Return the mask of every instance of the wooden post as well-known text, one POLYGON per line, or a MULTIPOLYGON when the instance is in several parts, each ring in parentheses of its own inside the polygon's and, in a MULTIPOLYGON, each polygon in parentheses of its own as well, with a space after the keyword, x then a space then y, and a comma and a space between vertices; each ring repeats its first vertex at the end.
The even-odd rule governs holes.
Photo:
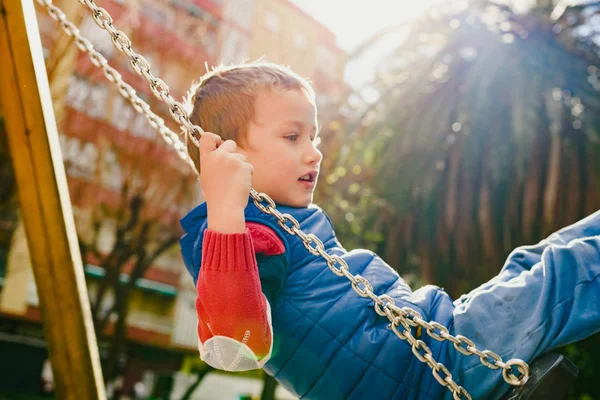
POLYGON ((2 65, 0 75, 0 102, 5 118, 7 135, 19 194, 20 208, 24 223, 39 297, 45 336, 54 375, 57 399, 106 399, 84 275, 58 137, 35 12, 32 0, 0 0, 0 58, 2 65))

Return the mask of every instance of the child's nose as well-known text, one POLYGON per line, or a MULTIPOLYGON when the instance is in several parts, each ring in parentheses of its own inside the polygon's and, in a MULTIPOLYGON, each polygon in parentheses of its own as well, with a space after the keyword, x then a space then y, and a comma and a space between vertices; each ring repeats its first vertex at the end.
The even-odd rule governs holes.
POLYGON ((323 157, 322 152, 311 143, 309 148, 306 154, 306 159, 307 163, 312 164, 316 164, 320 163, 323 157))

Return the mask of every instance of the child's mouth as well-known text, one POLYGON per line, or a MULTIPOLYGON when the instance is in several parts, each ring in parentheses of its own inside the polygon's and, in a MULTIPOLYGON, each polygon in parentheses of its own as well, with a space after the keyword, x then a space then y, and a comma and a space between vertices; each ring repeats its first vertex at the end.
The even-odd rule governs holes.
POLYGON ((314 176, 311 172, 310 174, 307 174, 299 178, 300 181, 310 182, 314 182, 314 176))
POLYGON ((297 180, 306 187, 309 188, 314 188, 317 175, 316 171, 303 175, 297 180))

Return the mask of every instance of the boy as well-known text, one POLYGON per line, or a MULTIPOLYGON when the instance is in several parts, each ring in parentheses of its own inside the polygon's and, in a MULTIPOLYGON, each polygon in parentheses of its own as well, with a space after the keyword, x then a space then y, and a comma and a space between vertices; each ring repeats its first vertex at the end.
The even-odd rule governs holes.
MULTIPOLYGON (((452 398, 452 393, 438 384, 429 366, 417 359, 409 345, 390 330, 388 319, 374 312, 372 299, 359 296, 347 280, 332 273, 323 258, 307 252, 298 236, 287 234, 274 217, 261 212, 248 198, 251 187, 270 196, 278 205, 278 211, 295 216, 304 232, 315 234, 324 244, 328 255, 343 257, 353 275, 361 274, 373 285, 373 293, 391 296, 399 307, 411 307, 427 321, 435 321, 447 327, 453 336, 463 335, 474 341, 477 349, 494 351, 505 361, 517 357, 529 362, 546 350, 589 336, 600 328, 600 212, 551 236, 540 244, 515 250, 497 277, 455 302, 439 287, 427 286, 413 292, 404 281, 374 253, 364 250, 346 251, 336 239, 331 223, 322 210, 311 204, 322 155, 317 148, 317 121, 313 90, 306 81, 284 67, 263 63, 218 68, 206 74, 190 93, 191 121, 211 132, 202 136, 198 149, 188 139, 188 150, 197 167, 206 201, 181 220, 185 233, 181 240, 183 258, 197 285, 199 349, 202 359, 215 368, 234 371, 262 368, 298 397, 320 399, 427 399, 452 398)), ((453 379, 476 399, 496 399, 509 389, 500 372, 483 366, 478 358, 459 354, 448 340, 438 341, 414 328, 411 333, 427 345, 434 359, 449 368, 453 379)))

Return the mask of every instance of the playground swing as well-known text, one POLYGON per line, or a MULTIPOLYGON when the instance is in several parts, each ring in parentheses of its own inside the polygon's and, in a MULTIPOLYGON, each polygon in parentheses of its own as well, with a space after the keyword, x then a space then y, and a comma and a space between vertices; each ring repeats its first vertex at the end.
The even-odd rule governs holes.
MULTIPOLYGON (((449 340, 458 352, 468 356, 477 355, 483 365, 491 369, 502 369, 503 379, 514 388, 506 395, 504 399, 564 399, 577 374, 577 368, 565 357, 551 353, 541 357, 532 364, 531 372, 529 365, 520 359, 512 359, 505 362, 500 356, 489 350, 479 350, 471 340, 461 335, 453 336, 446 327, 434 321, 426 322, 419 313, 409 308, 396 306, 393 299, 387 295, 377 296, 368 280, 359 275, 353 275, 342 257, 329 255, 325 250, 323 243, 314 234, 305 234, 296 220, 290 215, 280 213, 269 196, 251 189, 250 195, 258 209, 277 218, 280 226, 289 234, 299 236, 303 244, 310 253, 324 258, 330 270, 338 276, 347 278, 358 295, 373 300, 376 314, 389 318, 388 327, 402 340, 408 342, 416 358, 429 366, 435 379, 452 393, 454 399, 472 399, 467 391, 456 383, 446 367, 433 359, 432 353, 424 341, 419 338, 423 330, 432 338, 438 341, 449 340), (412 333, 412 327, 418 328, 416 338, 412 333)), ((36 0, 57 21, 68 35, 74 37, 76 45, 89 56, 92 63, 102 69, 107 79, 117 85, 120 94, 129 101, 137 112, 144 115, 167 143, 175 148, 177 155, 195 170, 193 164, 177 134, 166 127, 163 120, 151 111, 150 106, 138 96, 133 88, 122 80, 121 76, 93 46, 89 40, 81 35, 78 28, 66 18, 64 12, 49 0, 36 0)), ((82 5, 87 7, 97 25, 109 33, 114 47, 126 54, 134 71, 147 80, 155 97, 168 104, 170 114, 177 123, 190 133, 196 142, 204 132, 202 128, 191 123, 182 104, 173 99, 165 82, 152 75, 148 61, 132 49, 130 40, 127 35, 113 26, 111 17, 105 9, 97 6, 93 0, 78 0, 82 5)))

